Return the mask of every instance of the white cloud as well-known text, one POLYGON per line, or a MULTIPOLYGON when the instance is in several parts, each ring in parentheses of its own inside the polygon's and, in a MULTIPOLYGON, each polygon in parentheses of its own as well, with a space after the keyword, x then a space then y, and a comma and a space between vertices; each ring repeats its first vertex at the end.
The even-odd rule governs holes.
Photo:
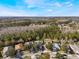
POLYGON ((65 4, 69 4, 72 3, 68 1, 66 2, 65 3, 65 4))
POLYGON ((50 3, 49 6, 54 7, 58 7, 56 8, 60 7, 63 7, 63 4, 58 2, 52 2, 54 3, 50 3))
POLYGON ((43 5, 46 5, 44 4, 42 5, 43 0, 23 0, 27 6, 27 8, 33 8, 34 7, 42 8, 43 5), (42 6, 41 6, 42 5, 42 6))
POLYGON ((23 0, 28 7, 30 6, 31 7, 37 7, 42 8, 47 6, 47 3, 46 5, 45 0, 23 0))
POLYGON ((28 5, 27 8, 31 8, 36 7, 35 5, 28 5))
POLYGON ((70 2, 65 2, 65 5, 68 7, 72 7, 74 5, 70 2))
POLYGON ((29 4, 33 4, 33 0, 24 0, 25 3, 29 4))
POLYGON ((2 6, 0 6, 0 12, 1 10, 0 15, 1 16, 34 16, 36 14, 33 14, 27 11, 21 10, 12 9, 2 6))
POLYGON ((55 1, 54 6, 58 7, 62 7, 62 4, 58 3, 60 2, 56 2, 55 1))
POLYGON ((44 1, 42 0, 25 0, 23 1, 27 4, 39 4, 44 1))
POLYGON ((46 10, 49 12, 53 12, 53 10, 51 9, 46 10))
POLYGON ((67 7, 72 7, 73 5, 74 4, 71 4, 67 5, 67 7))

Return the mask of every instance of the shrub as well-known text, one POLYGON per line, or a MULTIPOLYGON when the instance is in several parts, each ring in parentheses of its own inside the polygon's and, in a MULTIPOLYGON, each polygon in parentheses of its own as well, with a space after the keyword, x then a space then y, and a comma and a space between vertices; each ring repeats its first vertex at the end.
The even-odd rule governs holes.
POLYGON ((10 46, 6 54, 8 54, 6 55, 12 57, 15 56, 15 51, 14 47, 10 46))
POLYGON ((41 59, 50 59, 50 57, 49 53, 45 53, 43 54, 38 58, 41 59))
POLYGON ((31 59, 31 56, 26 56, 22 59, 31 59))
POLYGON ((46 45, 46 48, 50 50, 52 50, 52 43, 50 43, 46 45))

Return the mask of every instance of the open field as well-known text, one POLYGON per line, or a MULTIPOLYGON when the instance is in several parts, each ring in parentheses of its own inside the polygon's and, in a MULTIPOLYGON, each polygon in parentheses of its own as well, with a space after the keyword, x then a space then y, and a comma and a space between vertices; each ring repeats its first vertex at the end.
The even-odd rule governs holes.
POLYGON ((20 58, 25 59, 79 59, 79 20, 78 22, 79 18, 79 17, 1 17, 0 20, 0 57, 6 59, 6 58, 10 59, 14 58, 15 59, 19 58, 20 59, 20 58))
POLYGON ((32 30, 34 30, 46 27, 49 25, 31 25, 29 26, 19 26, 13 27, 1 28, 0 30, 0 34, 4 34, 7 33, 5 34, 9 33, 13 33, 25 31, 32 30))

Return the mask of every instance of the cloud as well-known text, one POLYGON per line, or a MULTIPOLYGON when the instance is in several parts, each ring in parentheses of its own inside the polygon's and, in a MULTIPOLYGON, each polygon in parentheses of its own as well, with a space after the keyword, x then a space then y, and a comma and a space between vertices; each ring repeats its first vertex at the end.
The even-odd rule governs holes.
POLYGON ((72 7, 73 5, 74 4, 71 4, 67 5, 67 7, 72 7))
POLYGON ((27 7, 32 8, 33 7, 44 8, 48 7, 48 4, 44 2, 47 0, 23 0, 27 6, 27 7))
POLYGON ((68 1, 66 2, 64 3, 66 4, 70 4, 72 2, 68 1))
POLYGON ((23 0, 22 4, 24 5, 18 4, 15 6, 11 6, 10 9, 7 5, 5 8, 5 6, 0 4, 0 9, 1 13, 0 11, 0 16, 54 16, 58 15, 56 16, 60 15, 65 16, 63 15, 76 15, 77 13, 78 12, 79 12, 79 11, 76 11, 75 10, 79 8, 73 8, 75 9, 69 7, 72 7, 74 4, 70 1, 68 1, 63 3, 58 1, 53 2, 49 3, 51 2, 45 3, 45 0, 23 0), (72 14, 71 13, 72 10, 72 14), (73 12, 74 10, 75 12, 73 12))
POLYGON ((32 8, 36 6, 33 5, 28 5, 27 8, 32 8))
POLYGON ((35 0, 34 1, 32 0, 24 0, 25 3, 29 4, 33 4, 35 0))
POLYGON ((49 6, 54 7, 62 7, 64 5, 62 3, 56 2, 52 2, 54 3, 50 3, 49 6))
POLYGON ((51 9, 46 10, 49 12, 53 12, 53 10, 51 9))
POLYGON ((58 3, 60 2, 55 2, 53 5, 57 7, 62 7, 62 4, 58 3))
POLYGON ((0 12, 1 10, 0 15, 1 16, 34 16, 36 14, 33 14, 27 11, 23 10, 10 9, 10 8, 2 6, 0 6, 0 12))
POLYGON ((24 0, 25 3, 28 4, 34 5, 35 4, 40 4, 44 1, 42 0, 24 0))
POLYGON ((66 7, 72 7, 74 5, 70 2, 65 2, 66 7))

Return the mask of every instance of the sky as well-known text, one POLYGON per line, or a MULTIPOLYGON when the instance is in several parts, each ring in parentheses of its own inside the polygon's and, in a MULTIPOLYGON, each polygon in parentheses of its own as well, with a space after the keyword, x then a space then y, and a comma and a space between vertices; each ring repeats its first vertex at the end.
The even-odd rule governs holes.
POLYGON ((0 16, 79 16, 79 0, 0 0, 0 16))

